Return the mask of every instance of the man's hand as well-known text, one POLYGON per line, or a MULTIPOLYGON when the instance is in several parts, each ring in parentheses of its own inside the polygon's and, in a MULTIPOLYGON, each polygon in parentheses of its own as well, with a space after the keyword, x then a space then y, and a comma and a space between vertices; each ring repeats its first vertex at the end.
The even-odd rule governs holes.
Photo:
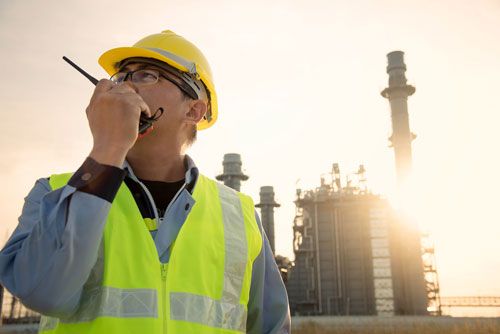
POLYGON ((121 167, 129 150, 134 144, 138 137, 138 129, 141 112, 150 118, 151 114, 148 106, 132 85, 127 82, 120 84, 116 84, 110 80, 102 79, 96 86, 94 93, 86 110, 88 120, 94 143, 90 156, 99 163, 121 167))

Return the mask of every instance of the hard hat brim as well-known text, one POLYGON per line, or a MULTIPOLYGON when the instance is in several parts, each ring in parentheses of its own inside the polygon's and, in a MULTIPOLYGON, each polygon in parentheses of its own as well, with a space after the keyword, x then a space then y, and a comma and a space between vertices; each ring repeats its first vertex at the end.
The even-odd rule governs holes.
POLYGON ((109 75, 113 75, 118 69, 117 65, 118 66, 120 62, 128 58, 137 57, 152 58, 166 63, 182 71, 189 71, 185 67, 171 59, 151 50, 135 47, 121 47, 112 49, 102 54, 99 59, 98 62, 109 75))
MULTIPOLYGON (((181 64, 157 52, 143 48, 137 47, 119 47, 107 51, 100 56, 98 62, 105 71, 111 76, 117 72, 119 63, 128 58, 137 57, 152 58, 166 63, 184 72, 188 72, 189 70, 181 64)), ((201 79, 207 87, 210 93, 210 101, 212 113, 210 123, 205 119, 201 120, 197 125, 197 130, 202 130, 208 128, 214 124, 217 119, 217 98, 214 93, 214 89, 207 80, 204 80, 204 74, 200 73, 201 79)))

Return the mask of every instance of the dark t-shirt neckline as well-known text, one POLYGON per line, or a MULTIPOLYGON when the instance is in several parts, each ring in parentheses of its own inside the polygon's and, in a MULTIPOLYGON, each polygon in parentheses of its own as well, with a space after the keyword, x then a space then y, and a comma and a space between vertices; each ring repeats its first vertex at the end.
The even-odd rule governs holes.
POLYGON ((175 195, 185 182, 184 179, 174 182, 154 181, 139 179, 147 188, 151 194, 155 203, 160 216, 161 217, 163 216, 166 209, 171 201, 175 195))

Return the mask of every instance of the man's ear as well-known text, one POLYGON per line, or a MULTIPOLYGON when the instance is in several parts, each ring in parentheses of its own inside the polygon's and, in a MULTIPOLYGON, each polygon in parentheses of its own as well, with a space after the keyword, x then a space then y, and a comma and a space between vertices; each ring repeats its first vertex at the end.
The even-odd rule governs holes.
POLYGON ((185 115, 185 119, 187 123, 195 125, 196 124, 202 119, 207 111, 207 102, 204 101, 200 99, 196 100, 190 101, 189 106, 189 110, 187 111, 185 115))

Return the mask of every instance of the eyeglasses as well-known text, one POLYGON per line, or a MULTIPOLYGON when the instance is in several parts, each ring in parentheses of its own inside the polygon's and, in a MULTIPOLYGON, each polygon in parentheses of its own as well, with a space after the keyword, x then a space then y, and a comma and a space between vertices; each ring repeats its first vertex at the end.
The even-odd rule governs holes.
POLYGON ((131 81, 136 84, 147 84, 145 85, 155 84, 158 80, 160 76, 160 72, 155 70, 149 69, 140 69, 135 71, 125 72, 118 72, 111 76, 110 80, 116 83, 121 83, 126 81, 130 77, 131 81))
POLYGON ((183 92, 188 96, 193 99, 198 99, 196 94, 191 87, 184 85, 183 82, 179 82, 163 74, 159 71, 154 69, 139 69, 134 71, 124 72, 118 72, 111 76, 110 80, 116 83, 121 83, 126 81, 130 76, 130 80, 135 84, 142 85, 151 85, 157 83, 160 77, 162 77, 175 85, 183 92))

